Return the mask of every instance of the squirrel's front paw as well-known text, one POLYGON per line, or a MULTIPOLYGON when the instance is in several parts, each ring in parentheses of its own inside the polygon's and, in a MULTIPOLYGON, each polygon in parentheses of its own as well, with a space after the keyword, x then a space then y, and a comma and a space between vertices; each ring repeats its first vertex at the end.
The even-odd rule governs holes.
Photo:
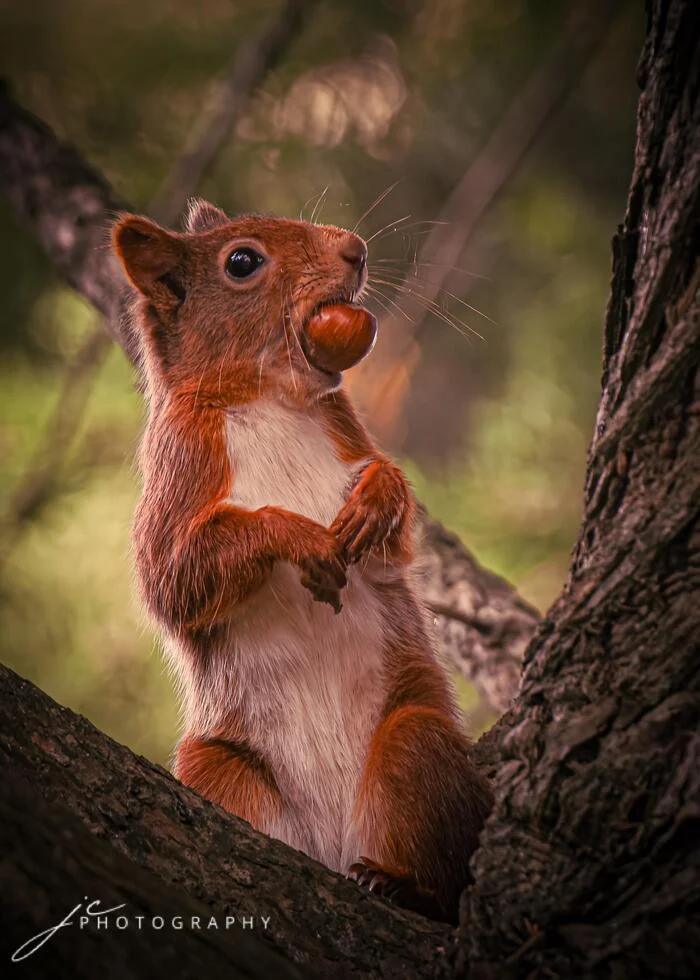
POLYGON ((347 583, 346 566, 341 554, 336 538, 328 529, 309 521, 305 518, 298 518, 293 559, 301 571, 301 584, 310 591, 315 600, 329 604, 338 614, 342 607, 340 593, 347 583))
POLYGON ((401 534, 411 510, 410 492, 400 471, 390 463, 374 462, 367 467, 346 503, 341 509, 330 528, 336 537, 341 555, 348 564, 357 562, 375 548, 380 547, 395 535, 401 534))
POLYGON ((310 591, 316 601, 329 603, 337 614, 342 608, 340 593, 345 586, 347 580, 345 566, 339 557, 335 556, 329 558, 315 557, 302 558, 299 562, 301 570, 301 584, 310 591))
POLYGON ((328 603, 338 613, 341 609, 340 593, 347 583, 346 567, 336 539, 329 529, 302 515, 266 506, 258 511, 258 517, 271 545, 270 549, 275 560, 288 562, 299 567, 301 574, 301 584, 310 591, 316 601, 328 603))

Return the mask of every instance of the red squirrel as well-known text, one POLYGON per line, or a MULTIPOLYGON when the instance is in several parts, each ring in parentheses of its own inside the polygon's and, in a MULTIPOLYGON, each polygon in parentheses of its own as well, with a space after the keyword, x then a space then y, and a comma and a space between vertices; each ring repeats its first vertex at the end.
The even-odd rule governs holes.
MULTIPOLYGON (((470 879, 468 863, 492 800, 488 783, 474 768, 450 680, 433 647, 426 611, 412 584, 414 502, 403 472, 374 446, 342 387, 342 374, 329 368, 313 346, 324 331, 324 310, 341 303, 351 322, 367 278, 367 247, 357 235, 334 227, 256 215, 231 218, 208 202, 194 201, 182 232, 169 231, 142 217, 124 214, 113 228, 113 245, 136 295, 132 315, 140 346, 149 416, 139 456, 144 488, 134 519, 133 542, 138 578, 146 605, 161 627, 183 702, 184 732, 176 748, 174 774, 184 783, 251 824, 398 903, 431 916, 456 921, 459 894, 470 879)), ((371 331, 360 313, 360 356, 371 344, 371 331)))

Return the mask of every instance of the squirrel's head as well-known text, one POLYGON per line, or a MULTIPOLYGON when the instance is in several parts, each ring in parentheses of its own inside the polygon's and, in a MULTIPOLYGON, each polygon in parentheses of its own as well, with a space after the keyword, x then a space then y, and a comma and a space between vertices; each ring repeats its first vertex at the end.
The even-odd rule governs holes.
POLYGON ((356 234, 334 227, 255 215, 240 216, 232 220, 223 211, 199 199, 190 205, 184 233, 170 231, 141 216, 123 215, 113 228, 113 246, 128 277, 140 296, 135 315, 149 373, 165 383, 211 385, 211 378, 233 380, 244 386, 247 378, 259 385, 268 382, 313 396, 338 386, 340 378, 308 364, 300 340, 305 323, 321 308, 332 303, 353 303, 366 284, 366 245, 356 234))

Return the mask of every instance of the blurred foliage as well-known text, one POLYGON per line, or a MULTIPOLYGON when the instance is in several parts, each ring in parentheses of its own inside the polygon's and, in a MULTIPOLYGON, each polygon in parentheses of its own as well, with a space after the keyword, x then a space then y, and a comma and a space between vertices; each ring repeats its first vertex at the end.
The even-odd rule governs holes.
MULTIPOLYGON (((481 223, 459 266, 484 278, 454 270, 448 288, 493 319, 487 322, 460 306, 460 319, 484 334, 485 342, 466 338, 436 319, 421 334, 422 357, 404 408, 405 438, 396 446, 422 499, 488 565, 507 577, 532 601, 544 609, 561 585, 577 526, 585 454, 597 399, 601 326, 609 275, 609 238, 622 214, 632 160, 635 104, 634 68, 643 30, 642 11, 627 5, 578 84, 481 223)), ((326 186, 321 219, 350 226, 397 179, 401 182, 360 228, 367 237, 403 216, 432 219, 557 37, 569 6, 550 0, 500 0, 479 4, 448 0, 330 0, 318 5, 277 72, 270 76, 199 192, 227 208, 307 216, 326 186)), ((142 403, 123 357, 115 349, 100 373, 78 436, 57 479, 62 491, 24 534, 4 564, 0 581, 0 658, 134 749, 164 763, 178 726, 172 692, 136 595, 129 552, 129 523, 139 487, 132 460, 142 422, 142 403)), ((146 208, 240 40, 276 12, 275 2, 106 0, 18 3, 0 2, 0 53, 20 98, 81 150, 135 206, 146 208)), ((95 321, 86 304, 55 279, 35 244, 1 207, 0 408, 1 505, 7 509, 58 396, 63 372, 95 321)), ((405 263, 422 240, 420 229, 378 237, 370 255, 405 263)))

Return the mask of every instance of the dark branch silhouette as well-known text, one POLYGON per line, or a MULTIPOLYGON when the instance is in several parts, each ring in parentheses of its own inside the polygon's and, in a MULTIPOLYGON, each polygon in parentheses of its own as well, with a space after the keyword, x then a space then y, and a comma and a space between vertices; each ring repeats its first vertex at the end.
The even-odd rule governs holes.
MULTIPOLYGON (((310 5, 303 0, 286 0, 280 15, 262 32, 241 42, 224 77, 214 87, 209 111, 202 111, 202 122, 190 133, 183 151, 175 161, 147 211, 163 223, 175 223, 189 197, 195 194, 202 180, 210 170, 259 85, 278 62, 301 29, 304 13, 310 5)), ((57 403, 39 439, 37 447, 26 470, 19 479, 3 522, 4 556, 5 560, 24 531, 62 491, 61 478, 66 456, 74 441, 91 391, 110 346, 106 325, 99 322, 66 369, 57 403)))

